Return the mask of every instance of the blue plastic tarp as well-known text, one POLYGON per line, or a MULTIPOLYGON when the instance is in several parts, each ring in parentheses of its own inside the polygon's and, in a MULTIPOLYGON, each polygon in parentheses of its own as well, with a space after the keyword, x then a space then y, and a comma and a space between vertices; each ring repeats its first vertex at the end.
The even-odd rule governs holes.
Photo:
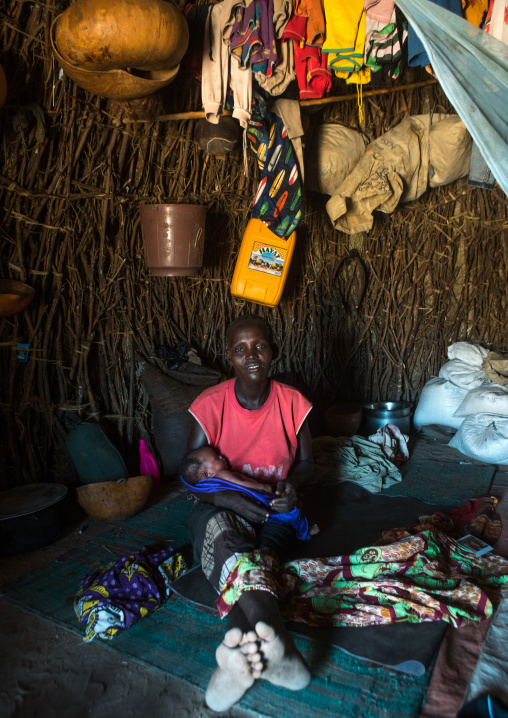
POLYGON ((462 18, 427 0, 394 0, 414 27, 426 50, 433 69, 444 91, 476 143, 502 189, 508 194, 508 46, 462 18))

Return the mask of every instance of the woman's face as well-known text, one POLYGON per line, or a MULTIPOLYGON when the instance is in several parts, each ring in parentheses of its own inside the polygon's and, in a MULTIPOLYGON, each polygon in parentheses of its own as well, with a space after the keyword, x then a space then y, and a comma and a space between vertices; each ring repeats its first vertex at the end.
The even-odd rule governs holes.
POLYGON ((262 327, 256 322, 247 321, 234 330, 227 353, 227 357, 231 363, 237 377, 249 381, 260 381, 268 378, 272 357, 272 349, 262 327))

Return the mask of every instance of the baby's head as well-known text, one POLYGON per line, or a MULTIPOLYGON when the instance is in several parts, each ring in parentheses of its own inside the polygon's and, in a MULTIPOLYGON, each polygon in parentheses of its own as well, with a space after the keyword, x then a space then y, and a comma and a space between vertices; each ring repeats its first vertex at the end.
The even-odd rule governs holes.
POLYGON ((182 461, 180 473, 183 479, 189 484, 194 485, 200 480, 213 477, 221 470, 227 468, 227 463, 223 456, 218 455, 212 447, 206 446, 189 452, 182 461))

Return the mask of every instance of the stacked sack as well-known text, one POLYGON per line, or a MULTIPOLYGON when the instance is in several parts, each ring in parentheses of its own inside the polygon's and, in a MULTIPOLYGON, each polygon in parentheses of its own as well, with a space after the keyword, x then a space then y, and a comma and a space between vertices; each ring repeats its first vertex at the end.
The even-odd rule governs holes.
POLYGON ((414 425, 417 430, 428 424, 441 424, 458 429, 449 444, 468 456, 481 461, 496 464, 508 464, 508 385, 504 381, 495 379, 495 374, 489 370, 492 364, 492 357, 500 357, 479 345, 466 342, 458 342, 450 345, 447 352, 449 361, 442 366, 439 372, 439 377, 429 381, 424 388, 414 416, 414 425))

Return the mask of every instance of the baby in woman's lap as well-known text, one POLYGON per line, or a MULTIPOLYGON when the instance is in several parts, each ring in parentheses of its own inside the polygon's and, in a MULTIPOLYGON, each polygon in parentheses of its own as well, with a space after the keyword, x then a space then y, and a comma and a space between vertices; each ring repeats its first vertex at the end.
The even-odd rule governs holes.
POLYGON ((268 511, 266 521, 282 523, 287 523, 295 528, 296 536, 301 540, 306 540, 320 531, 316 524, 309 528, 307 520, 296 507, 290 513, 283 514, 269 511, 271 501, 267 494, 276 495, 273 485, 261 483, 242 474, 230 470, 226 459, 209 446, 205 446, 188 453, 182 462, 181 471, 181 477, 188 488, 197 492, 209 493, 216 491, 232 489, 237 490, 246 490, 257 499, 267 506, 268 511))

